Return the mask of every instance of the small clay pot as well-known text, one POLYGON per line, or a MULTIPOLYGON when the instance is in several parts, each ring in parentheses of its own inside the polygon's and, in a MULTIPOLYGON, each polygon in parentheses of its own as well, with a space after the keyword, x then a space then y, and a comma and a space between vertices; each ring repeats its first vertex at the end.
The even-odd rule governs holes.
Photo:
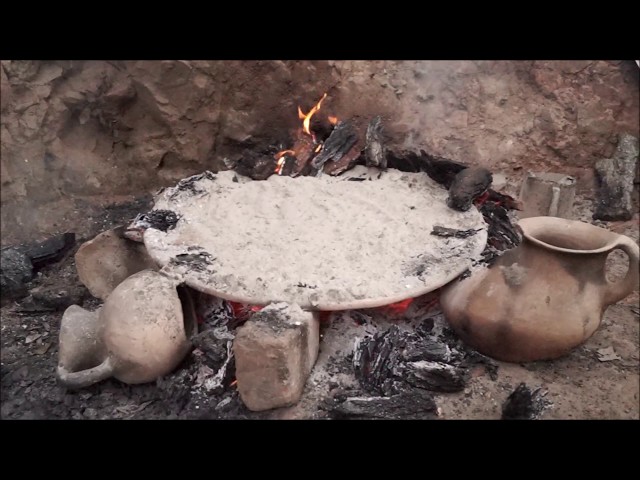
POLYGON ((183 287, 178 287, 174 281, 155 271, 145 270, 131 276, 117 286, 108 297, 99 313, 86 312, 76 306, 69 307, 63 317, 60 338, 60 352, 57 374, 59 381, 68 388, 82 388, 111 377, 130 384, 151 382, 175 369, 192 348, 190 338, 196 333, 197 325, 189 292, 183 287))

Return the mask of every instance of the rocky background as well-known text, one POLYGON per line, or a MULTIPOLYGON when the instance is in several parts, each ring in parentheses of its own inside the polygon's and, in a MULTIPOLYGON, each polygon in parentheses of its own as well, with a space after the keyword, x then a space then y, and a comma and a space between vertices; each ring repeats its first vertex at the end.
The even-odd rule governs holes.
POLYGON ((185 176, 198 172, 223 168, 223 157, 243 149, 280 143, 287 148, 291 129, 298 127, 297 106, 306 111, 327 91, 328 96, 320 113, 340 117, 383 115, 389 139, 396 148, 420 149, 466 163, 484 165, 517 181, 529 170, 562 172, 578 176, 580 189, 594 187, 593 167, 598 160, 613 156, 620 134, 639 135, 639 68, 633 61, 143 61, 2 61, 1 66, 1 218, 2 246, 75 229, 91 206, 115 205, 150 193, 185 176))

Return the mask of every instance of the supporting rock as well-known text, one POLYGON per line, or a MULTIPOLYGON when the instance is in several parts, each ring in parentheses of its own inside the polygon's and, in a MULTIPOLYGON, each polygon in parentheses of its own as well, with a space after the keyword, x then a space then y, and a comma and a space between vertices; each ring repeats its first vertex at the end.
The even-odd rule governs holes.
POLYGON ((624 133, 620 138, 617 148, 613 158, 600 160, 594 165, 600 181, 600 188, 593 218, 607 221, 628 220, 632 218, 634 212, 632 201, 633 184, 637 166, 639 153, 638 138, 624 133))
POLYGON ((295 404, 301 397, 306 381, 316 361, 319 345, 319 315, 314 312, 305 312, 297 305, 280 303, 270 305, 253 315, 250 320, 238 329, 233 347, 236 360, 236 375, 240 397, 247 407, 253 411, 261 411, 295 404))

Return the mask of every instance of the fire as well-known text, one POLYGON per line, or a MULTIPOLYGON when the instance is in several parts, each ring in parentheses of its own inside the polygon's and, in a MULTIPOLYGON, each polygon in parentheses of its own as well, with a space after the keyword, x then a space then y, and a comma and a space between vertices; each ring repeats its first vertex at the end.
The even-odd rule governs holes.
POLYGON ((276 167, 274 171, 276 174, 281 175, 286 161, 285 156, 288 154, 295 155, 295 151, 291 150, 284 150, 277 153, 276 153, 274 157, 278 160, 276 167))
POLYGON ((323 101, 327 96, 326 92, 314 107, 306 114, 303 113, 300 107, 298 107, 298 115, 301 120, 303 120, 303 128, 304 132, 308 134, 315 138, 310 130, 310 121, 312 116, 320 110, 323 101))
POLYGON ((331 124, 335 126, 338 122, 338 118, 334 116, 328 116, 328 119, 331 124))
POLYGON ((296 152, 293 150, 284 150, 275 154, 275 159, 278 160, 279 160, 284 156, 288 154, 295 155, 296 152))
POLYGON ((321 144, 317 146, 315 150, 315 153, 319 153, 322 148, 322 145, 321 144))

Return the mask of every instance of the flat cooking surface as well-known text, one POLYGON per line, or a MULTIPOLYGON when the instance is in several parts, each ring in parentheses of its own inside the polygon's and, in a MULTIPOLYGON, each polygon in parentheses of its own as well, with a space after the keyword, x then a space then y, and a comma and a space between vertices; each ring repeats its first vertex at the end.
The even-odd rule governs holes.
POLYGON ((228 171, 183 180, 180 184, 161 193, 156 200, 155 209, 173 210, 181 217, 174 229, 164 232, 151 228, 145 232, 144 241, 150 255, 166 270, 183 277, 188 285, 203 292, 243 303, 262 305, 278 301, 297 303, 304 309, 335 310, 377 307, 420 295, 439 288, 461 274, 484 249, 487 238, 486 225, 480 213, 474 208, 467 212, 458 212, 446 207, 447 192, 424 173, 406 173, 391 169, 386 172, 359 166, 338 177, 292 177, 272 175, 267 181, 253 181, 228 171), (434 225, 463 230, 482 229, 466 239, 438 237, 430 234, 434 225))

